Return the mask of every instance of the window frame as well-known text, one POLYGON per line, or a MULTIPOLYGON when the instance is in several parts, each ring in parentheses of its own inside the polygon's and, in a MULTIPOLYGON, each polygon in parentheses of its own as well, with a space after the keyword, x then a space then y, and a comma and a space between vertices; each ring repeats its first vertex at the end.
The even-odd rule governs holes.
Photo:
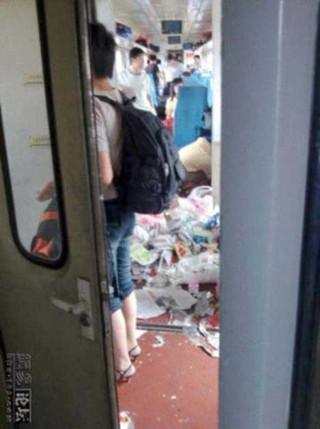
POLYGON ((35 255, 30 252, 25 248, 20 239, 13 194, 11 177, 4 130, 4 126, 0 102, 0 160, 3 171, 3 176, 10 226, 13 239, 20 253, 30 261, 36 264, 55 269, 62 267, 66 262, 68 254, 68 248, 67 233, 65 219, 65 212, 62 195, 62 180, 60 168, 57 140, 57 133, 55 112, 54 108, 50 61, 48 43, 48 37, 45 16, 45 8, 43 0, 35 0, 39 35, 41 61, 43 73, 45 97, 52 159, 53 174, 57 193, 60 232, 61 236, 61 253, 58 259, 49 259, 35 255))

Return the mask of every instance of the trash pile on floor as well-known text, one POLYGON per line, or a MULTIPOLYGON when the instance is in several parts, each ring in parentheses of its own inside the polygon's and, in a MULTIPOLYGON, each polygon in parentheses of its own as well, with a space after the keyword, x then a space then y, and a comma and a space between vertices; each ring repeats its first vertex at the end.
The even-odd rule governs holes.
POLYGON ((170 208, 162 214, 154 215, 136 215, 136 225, 132 239, 130 249, 132 268, 132 277, 136 284, 136 292, 138 304, 138 319, 148 319, 169 312, 170 316, 170 324, 183 325, 188 325, 193 317, 201 318, 213 315, 215 310, 212 304, 214 294, 210 291, 199 292, 199 284, 217 284, 219 280, 219 242, 220 220, 219 206, 214 206, 214 200, 211 187, 203 186, 194 189, 187 198, 176 197, 170 208))

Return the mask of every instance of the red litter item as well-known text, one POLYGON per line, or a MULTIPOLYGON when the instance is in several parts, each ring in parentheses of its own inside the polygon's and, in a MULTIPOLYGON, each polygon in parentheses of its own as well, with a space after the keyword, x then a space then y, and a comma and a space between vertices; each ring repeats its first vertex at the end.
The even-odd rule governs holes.
POLYGON ((208 322, 210 326, 211 325, 214 328, 220 328, 220 321, 219 312, 214 313, 212 316, 211 315, 208 322))

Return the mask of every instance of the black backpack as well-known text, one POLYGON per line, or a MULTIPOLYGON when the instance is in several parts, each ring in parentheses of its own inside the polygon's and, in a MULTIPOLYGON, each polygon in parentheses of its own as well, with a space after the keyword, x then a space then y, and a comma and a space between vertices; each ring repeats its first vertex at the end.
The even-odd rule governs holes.
POLYGON ((105 96, 97 96, 100 100, 109 104, 122 113, 124 132, 123 159, 120 177, 114 182, 124 209, 138 213, 151 214, 157 214, 168 208, 178 189, 180 182, 186 177, 186 171, 179 159, 178 152, 170 131, 164 127, 160 119, 149 112, 137 109, 133 105, 133 101, 121 93, 123 104, 114 101, 105 96))

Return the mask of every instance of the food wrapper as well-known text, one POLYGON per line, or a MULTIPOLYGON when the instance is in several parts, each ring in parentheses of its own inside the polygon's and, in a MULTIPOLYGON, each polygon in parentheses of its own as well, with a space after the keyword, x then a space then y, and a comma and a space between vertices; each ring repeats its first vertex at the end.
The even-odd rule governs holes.
POLYGON ((175 250, 179 259, 192 256, 192 253, 190 249, 186 244, 181 241, 178 241, 175 245, 175 250))
POLYGON ((196 243, 212 243, 213 239, 213 235, 211 231, 206 230, 199 226, 194 226, 193 231, 193 238, 196 243))
POLYGON ((158 254, 154 252, 152 252, 147 249, 143 245, 138 243, 135 243, 130 246, 130 255, 132 259, 141 265, 146 266, 148 266, 154 263, 158 258, 158 254))

